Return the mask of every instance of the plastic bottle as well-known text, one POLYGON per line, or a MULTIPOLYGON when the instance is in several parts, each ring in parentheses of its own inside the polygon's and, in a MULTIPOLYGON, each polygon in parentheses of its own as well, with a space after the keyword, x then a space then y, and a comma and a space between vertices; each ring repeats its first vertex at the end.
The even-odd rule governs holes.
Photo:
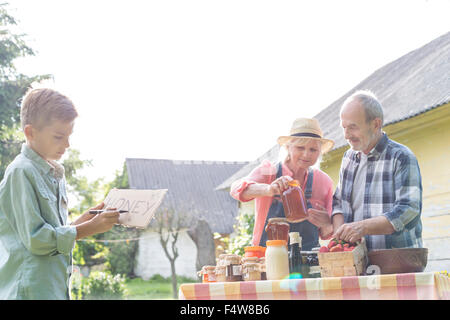
POLYGON ((266 274, 267 280, 280 280, 289 277, 289 260, 288 255, 287 244, 285 240, 269 240, 265 242, 267 247, 266 254, 266 262, 265 260, 266 268, 266 274))

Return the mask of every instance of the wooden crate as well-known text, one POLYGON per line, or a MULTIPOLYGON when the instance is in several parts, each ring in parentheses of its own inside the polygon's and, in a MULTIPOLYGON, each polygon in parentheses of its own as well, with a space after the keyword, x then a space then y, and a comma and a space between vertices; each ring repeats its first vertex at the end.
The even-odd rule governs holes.
POLYGON ((318 257, 321 274, 321 277, 331 277, 354 276, 358 276, 364 274, 366 269, 368 259, 367 256, 367 250, 364 239, 361 243, 356 246, 354 250, 341 252, 319 252, 318 257))

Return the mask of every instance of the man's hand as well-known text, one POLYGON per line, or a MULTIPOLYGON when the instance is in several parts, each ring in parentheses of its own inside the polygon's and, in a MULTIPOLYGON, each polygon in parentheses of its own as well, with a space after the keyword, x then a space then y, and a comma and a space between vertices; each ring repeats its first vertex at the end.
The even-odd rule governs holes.
POLYGON ((333 236, 333 238, 335 238, 339 240, 343 240, 352 243, 354 243, 361 240, 366 234, 365 226, 363 222, 364 221, 357 221, 359 222, 346 223, 340 226, 336 231, 333 236))

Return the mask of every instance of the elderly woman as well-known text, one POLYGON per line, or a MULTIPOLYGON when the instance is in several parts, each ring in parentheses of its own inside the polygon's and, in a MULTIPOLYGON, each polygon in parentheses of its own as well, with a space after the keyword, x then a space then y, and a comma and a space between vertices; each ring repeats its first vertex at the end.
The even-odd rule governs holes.
POLYGON ((279 196, 288 188, 288 183, 293 179, 297 180, 304 191, 308 206, 308 219, 302 222, 290 224, 290 232, 297 231, 302 238, 302 250, 310 250, 319 245, 319 234, 322 239, 328 239, 333 233, 333 228, 330 218, 332 210, 333 186, 331 178, 320 169, 312 168, 321 155, 331 150, 334 144, 332 140, 324 138, 317 119, 299 118, 294 121, 289 136, 282 136, 278 138, 278 144, 286 148, 287 154, 285 161, 273 164, 266 159, 246 177, 236 181, 232 184, 230 193, 232 197, 240 201, 245 202, 255 199, 255 206, 256 212, 252 243, 256 245, 264 246, 267 239, 265 227, 270 218, 285 216, 283 206, 279 196))

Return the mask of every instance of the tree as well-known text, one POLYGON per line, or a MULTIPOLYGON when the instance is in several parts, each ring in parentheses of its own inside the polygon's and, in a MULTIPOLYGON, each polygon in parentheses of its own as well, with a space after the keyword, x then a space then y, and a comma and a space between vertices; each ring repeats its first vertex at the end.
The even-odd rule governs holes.
POLYGON ((67 157, 63 161, 63 165, 65 169, 65 175, 67 183, 68 192, 78 201, 71 209, 71 211, 78 215, 84 212, 91 207, 95 206, 102 200, 104 187, 104 180, 102 177, 91 182, 86 177, 79 174, 78 172, 84 168, 92 166, 92 160, 84 160, 80 159, 80 151, 75 149, 68 149, 67 157))
POLYGON ((180 232, 183 226, 183 222, 181 216, 176 216, 174 210, 166 208, 164 208, 155 215, 157 231, 160 237, 160 242, 166 256, 170 262, 172 278, 172 286, 173 296, 176 300, 178 298, 177 281, 176 273, 175 262, 179 255, 178 249, 176 245, 180 232))
POLYGON ((4 3, 0 5, 0 179, 2 179, 7 166, 20 151, 20 147, 24 140, 23 134, 19 132, 20 120, 20 108, 21 99, 33 83, 39 82, 51 78, 51 75, 42 75, 28 76, 17 72, 14 62, 16 58, 36 55, 34 52, 25 42, 25 35, 15 33, 11 30, 17 25, 17 21, 6 10, 7 4, 4 3))
MULTIPOLYGON (((113 274, 123 274, 129 277, 134 277, 135 256, 138 249, 138 240, 141 233, 139 229, 126 227, 119 225, 115 225, 111 230, 103 234, 98 237, 104 239, 121 240, 117 242, 112 242, 107 246, 110 247, 109 253, 106 258, 108 265, 108 267, 113 274)), ((116 171, 114 180, 105 184, 104 191, 104 198, 108 194, 110 190, 114 188, 123 189, 128 189, 129 187, 126 163, 123 164, 122 171, 118 170, 116 171)))

